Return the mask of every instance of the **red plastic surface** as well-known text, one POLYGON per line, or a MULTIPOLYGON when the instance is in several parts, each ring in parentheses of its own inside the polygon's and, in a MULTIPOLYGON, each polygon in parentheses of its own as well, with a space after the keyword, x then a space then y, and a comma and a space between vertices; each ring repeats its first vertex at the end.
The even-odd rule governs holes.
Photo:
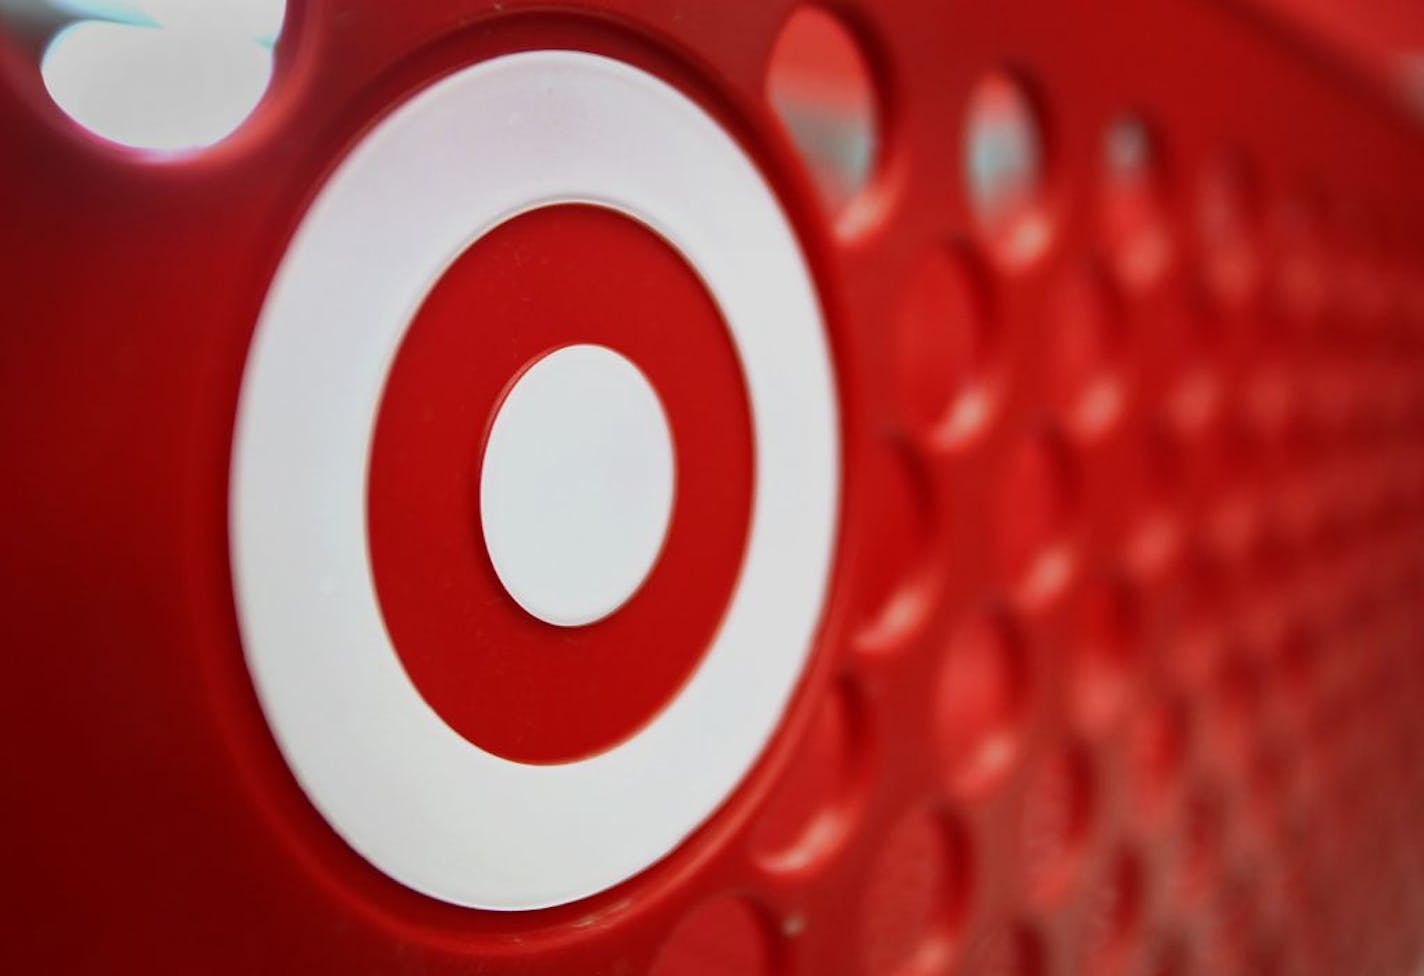
MULTIPOLYGON (((1424 944, 1424 302, 1424 133, 1401 112, 1230 4, 836 2, 871 69, 881 121, 875 170, 841 219, 830 220, 765 94, 768 60, 791 3, 592 2, 569 5, 310 0, 291 11, 270 98, 229 142, 188 158, 154 159, 104 146, 72 127, 46 98, 21 43, 0 45, 0 176, 4 322, 0 327, 0 555, 5 683, 3 968, 15 972, 922 973, 1407 974, 1424 944), (239 647, 227 554, 227 469, 237 391, 257 309, 302 208, 343 150, 391 105, 445 72, 508 51, 548 47, 595 51, 636 64, 678 86, 731 130, 775 186, 810 256, 825 309, 843 399, 844 504, 834 583, 812 662, 772 746, 714 819, 655 867, 608 892, 557 909, 511 914, 457 909, 406 890, 346 848, 296 786, 264 722, 239 647), (1044 182, 1022 200, 1045 237, 1030 254, 1008 253, 972 206, 962 135, 977 84, 1000 77, 1021 85, 1041 130, 1044 182), (1126 112, 1144 122, 1154 154, 1146 175, 1126 176, 1106 162, 1107 134, 1126 112)), ((677 675, 648 675, 647 702, 530 746, 526 729, 482 730, 527 759, 567 756, 624 734, 677 675)), ((674 303, 700 300, 667 257, 634 241, 609 244, 608 262, 647 262, 674 303)), ((708 332, 706 374, 670 361, 741 425, 718 338, 708 332)), ((412 468, 394 457, 372 475, 378 547, 385 491, 397 506, 412 468)), ((722 558, 735 558, 740 474, 708 512, 732 527, 722 558)), ((395 551, 382 601, 427 600, 395 593, 417 569, 395 551)), ((430 431, 431 466, 468 428, 430 431)), ((501 300, 478 276, 448 286, 501 300)), ((381 430, 405 440, 396 397, 381 430)), ((441 329, 438 292, 417 328, 441 329)), ((689 534, 711 527, 689 508, 689 534)))

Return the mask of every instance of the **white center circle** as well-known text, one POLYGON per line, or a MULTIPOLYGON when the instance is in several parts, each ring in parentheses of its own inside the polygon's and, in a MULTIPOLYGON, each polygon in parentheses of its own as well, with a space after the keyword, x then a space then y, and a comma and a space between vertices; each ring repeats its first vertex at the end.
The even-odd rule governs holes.
POLYGON ((480 486, 480 516, 487 550, 501 583, 520 606, 540 620, 563 627, 588 624, 612 614, 633 595, 650 572, 660 552, 670 519, 675 485, 672 436, 659 397, 642 372, 624 356, 605 347, 585 344, 563 347, 537 361, 515 382, 498 410, 485 447, 480 486))

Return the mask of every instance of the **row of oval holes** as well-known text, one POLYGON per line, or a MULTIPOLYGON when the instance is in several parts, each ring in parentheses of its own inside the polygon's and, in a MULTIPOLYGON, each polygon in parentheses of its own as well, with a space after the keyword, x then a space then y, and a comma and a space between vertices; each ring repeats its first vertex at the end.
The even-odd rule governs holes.
MULTIPOLYGON (((50 98, 76 123, 101 139, 132 149, 163 153, 190 152, 218 143, 238 129, 264 97, 273 69, 272 50, 285 15, 285 0, 212 0, 196 6, 187 0, 27 0, 36 17, 48 10, 93 15, 69 24, 48 40, 40 68, 50 98)), ((871 177, 879 142, 875 85, 854 39, 839 21, 816 7, 802 7, 789 18, 774 48, 767 77, 767 96, 805 160, 831 216, 841 217, 871 177)), ((995 251, 1010 262, 1032 256, 1045 242, 1046 229, 1035 204, 1042 180, 1042 144, 1032 104, 1021 87, 1008 75, 990 75, 973 92, 963 142, 968 201, 995 251)), ((1110 136, 1109 159, 1124 176, 1147 171, 1145 131, 1129 123, 1110 136)))
MULTIPOLYGON (((767 95, 812 172, 826 211, 841 225, 851 230, 862 221, 857 206, 874 174, 880 139, 879 101, 873 76, 850 30, 828 12, 810 6, 799 8, 788 21, 775 45, 767 80, 767 95)), ((969 93, 960 149, 965 198, 989 253, 1005 266, 1022 265, 1042 253, 1049 242, 1043 125, 1027 88, 1011 74, 1000 70, 982 77, 969 93)), ((1150 281, 1167 263, 1169 243, 1159 197, 1158 170, 1150 129, 1138 117, 1125 113, 1108 129, 1103 147, 1104 169, 1111 182, 1104 229, 1119 271, 1131 282, 1150 281)))

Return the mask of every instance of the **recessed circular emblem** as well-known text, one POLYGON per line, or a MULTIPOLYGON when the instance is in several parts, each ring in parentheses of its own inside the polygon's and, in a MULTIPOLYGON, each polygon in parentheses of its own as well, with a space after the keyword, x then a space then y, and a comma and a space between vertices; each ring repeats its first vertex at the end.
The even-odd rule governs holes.
POLYGON ((784 213, 753 163, 719 124, 671 86, 629 65, 584 53, 544 51, 501 57, 444 77, 394 109, 335 167, 294 234, 262 309, 243 382, 233 449, 230 528, 235 595, 245 654, 269 725, 305 792, 338 833, 378 868, 410 887, 455 904, 512 911, 561 904, 617 885, 668 853, 725 801, 768 742, 807 660, 821 617, 839 508, 839 428, 830 356, 810 275, 784 213))

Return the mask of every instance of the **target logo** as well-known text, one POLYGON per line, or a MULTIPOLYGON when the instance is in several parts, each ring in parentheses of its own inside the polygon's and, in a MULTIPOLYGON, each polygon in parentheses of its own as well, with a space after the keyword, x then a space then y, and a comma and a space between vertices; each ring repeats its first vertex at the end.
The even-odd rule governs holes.
POLYGON ((620 61, 563 50, 498 57, 444 78, 410 98, 371 129, 322 185, 284 255, 261 314, 243 381, 233 452, 230 523, 233 574, 244 649, 269 725, 304 790, 336 831, 378 868, 412 888, 458 905, 522 911, 570 902, 627 880, 671 851, 727 798, 767 744, 805 666, 822 614, 840 505, 839 420, 831 359, 811 276, 781 206, 749 157, 713 119, 671 86, 620 61))

